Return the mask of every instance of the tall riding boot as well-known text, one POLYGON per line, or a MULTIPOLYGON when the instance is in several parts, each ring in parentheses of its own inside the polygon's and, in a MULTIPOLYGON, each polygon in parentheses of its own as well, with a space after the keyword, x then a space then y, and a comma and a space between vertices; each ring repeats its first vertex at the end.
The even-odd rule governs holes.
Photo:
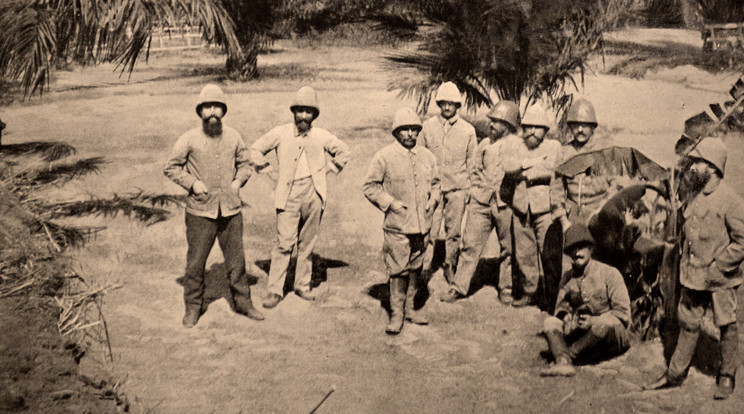
POLYGON ((572 360, 575 360, 578 356, 587 351, 593 348, 602 341, 601 337, 597 336, 590 331, 581 336, 577 341, 573 342, 569 348, 569 354, 572 360))
POLYGON ((264 320, 264 315, 255 308, 251 300, 250 289, 249 287, 247 291, 242 293, 237 291, 238 290, 230 289, 233 296, 234 311, 237 313, 258 321, 264 320))
POLYGON ((571 376, 575 375, 575 368, 573 367, 571 357, 562 332, 556 331, 546 331, 545 334, 549 348, 555 359, 555 363, 548 368, 541 371, 540 376, 571 376))
POLYGON ((452 265, 448 264, 444 264, 443 267, 443 274, 445 279, 447 283, 451 285, 453 283, 454 279, 454 273, 452 265))
POLYGON ((414 299, 421 286, 423 286, 423 281, 421 278, 421 269, 410 271, 405 306, 405 319, 415 324, 424 325, 428 325, 428 320, 423 309, 415 310, 414 299))
POLYGON ((735 384, 735 376, 737 368, 738 327, 736 321, 734 323, 722 326, 721 328, 721 350, 722 358, 720 371, 717 380, 717 390, 714 396, 715 399, 726 399, 733 393, 735 384))
POLYGON ((390 306, 391 310, 389 323, 386 327, 386 333, 392 335, 400 333, 404 322, 404 311, 408 282, 408 277, 390 277, 389 287, 390 291, 390 306))

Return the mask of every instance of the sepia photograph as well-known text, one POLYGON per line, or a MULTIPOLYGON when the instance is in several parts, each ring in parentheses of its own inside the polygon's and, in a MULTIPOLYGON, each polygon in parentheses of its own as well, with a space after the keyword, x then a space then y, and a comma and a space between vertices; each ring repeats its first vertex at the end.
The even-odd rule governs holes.
POLYGON ((0 413, 248 414, 253 413, 744 413, 744 388, 736 388, 737 369, 744 361, 742 340, 744 261, 744 1, 733 0, 0 0, 0 413))

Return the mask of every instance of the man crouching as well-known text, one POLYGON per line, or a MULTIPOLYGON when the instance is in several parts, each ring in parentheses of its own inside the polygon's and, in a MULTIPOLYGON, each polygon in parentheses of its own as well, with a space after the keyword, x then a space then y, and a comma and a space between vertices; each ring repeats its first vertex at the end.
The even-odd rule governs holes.
POLYGON ((430 151, 415 144, 423 123, 411 108, 402 108, 395 115, 392 132, 397 141, 379 150, 372 159, 363 187, 364 194, 370 202, 385 213, 383 224, 384 238, 382 251, 389 278, 391 315, 385 332, 389 334, 398 334, 401 330, 405 319, 418 324, 424 324, 428 322, 421 313, 414 310, 413 300, 421 282, 420 278, 423 262, 423 255, 426 248, 434 210, 441 195, 440 180, 435 157, 430 151))
POLYGON ((631 318, 629 294, 619 270, 591 258, 594 242, 587 228, 579 223, 568 228, 565 237, 565 251, 572 261, 572 268, 564 273, 558 293, 554 316, 548 317, 544 323, 544 332, 551 352, 556 362, 539 374, 543 376, 572 376, 576 373, 572 362, 579 357, 599 356, 604 357, 614 356, 626 351, 629 347, 627 328, 631 318))

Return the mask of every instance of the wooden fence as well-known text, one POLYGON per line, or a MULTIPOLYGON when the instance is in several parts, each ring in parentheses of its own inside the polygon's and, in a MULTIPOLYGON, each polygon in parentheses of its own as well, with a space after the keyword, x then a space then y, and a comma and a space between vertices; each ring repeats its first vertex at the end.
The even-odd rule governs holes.
POLYGON ((744 23, 729 23, 727 24, 706 24, 702 30, 702 37, 704 41, 703 50, 708 51, 714 51, 720 48, 734 49, 739 48, 744 48, 744 23))
POLYGON ((202 36, 200 29, 186 25, 182 26, 165 26, 154 30, 152 34, 152 41, 150 51, 179 50, 206 48, 209 44, 202 36))

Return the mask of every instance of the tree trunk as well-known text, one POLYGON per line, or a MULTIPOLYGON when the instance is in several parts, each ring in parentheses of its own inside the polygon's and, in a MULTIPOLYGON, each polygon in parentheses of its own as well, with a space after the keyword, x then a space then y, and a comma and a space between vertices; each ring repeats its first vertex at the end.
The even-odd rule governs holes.
POLYGON ((685 27, 689 29, 700 29, 703 23, 702 19, 697 10, 697 0, 681 0, 681 11, 683 22, 685 27))
POLYGON ((256 48, 249 48, 243 55, 237 56, 228 56, 226 63, 226 68, 228 73, 228 77, 235 80, 243 80, 241 81, 256 79, 260 76, 257 67, 257 62, 258 52, 256 48))

